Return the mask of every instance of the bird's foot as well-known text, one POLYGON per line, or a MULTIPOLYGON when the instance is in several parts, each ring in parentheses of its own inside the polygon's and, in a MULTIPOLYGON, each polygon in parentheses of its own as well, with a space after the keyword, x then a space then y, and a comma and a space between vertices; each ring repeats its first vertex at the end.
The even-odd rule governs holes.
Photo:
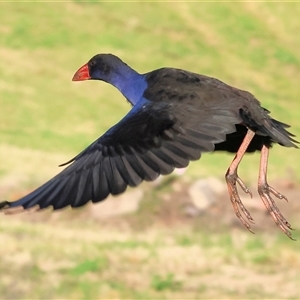
POLYGON ((293 230, 293 229, 290 224, 285 218, 280 211, 275 202, 271 196, 272 193, 276 198, 281 199, 288 201, 288 200, 285 196, 278 192, 273 188, 268 185, 267 182, 264 182, 258 185, 258 191, 261 198, 266 208, 276 224, 290 239, 295 240, 292 236, 291 232, 288 230, 293 230))
POLYGON ((226 179, 228 189, 230 198, 231 201, 236 215, 244 226, 251 232, 254 233, 251 229, 251 227, 249 223, 254 223, 254 221, 251 215, 242 202, 238 193, 236 183, 238 183, 241 188, 245 193, 250 195, 252 199, 252 193, 249 188, 245 185, 243 181, 238 177, 237 172, 233 172, 233 173, 228 172, 225 177, 226 179), (246 216, 247 220, 245 218, 246 216))

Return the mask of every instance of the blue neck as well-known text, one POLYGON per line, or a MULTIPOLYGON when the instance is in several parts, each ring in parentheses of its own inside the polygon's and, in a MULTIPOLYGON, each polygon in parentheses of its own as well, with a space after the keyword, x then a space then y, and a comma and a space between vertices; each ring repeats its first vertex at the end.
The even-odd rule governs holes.
POLYGON ((126 98, 133 106, 141 99, 144 92, 147 87, 147 84, 145 79, 144 76, 138 73, 134 70, 132 69, 128 66, 124 64, 123 68, 117 73, 115 73, 110 83, 116 87, 126 98))
POLYGON ((128 65, 124 64, 121 69, 110 78, 110 83, 118 89, 132 105, 136 105, 138 101, 142 98, 144 92, 147 87, 147 83, 143 75, 139 74, 135 70, 131 69, 128 65))

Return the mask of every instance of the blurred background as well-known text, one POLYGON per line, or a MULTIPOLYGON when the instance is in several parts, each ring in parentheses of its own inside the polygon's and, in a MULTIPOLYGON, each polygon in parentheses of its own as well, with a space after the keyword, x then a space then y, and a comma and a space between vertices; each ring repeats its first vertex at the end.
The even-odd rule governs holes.
MULTIPOLYGON (((300 108, 299 95, 300 59, 300 5, 296 3, 244 2, 238 3, 104 3, 70 1, 63 3, 0 3, 0 198, 14 200, 29 192, 59 172, 57 165, 70 159, 102 134, 128 112, 130 106, 116 89, 102 82, 72 82, 71 78, 77 69, 97 53, 114 53, 142 74, 165 65, 180 68, 214 77, 254 94, 275 118, 292 125, 291 131, 300 139, 300 108)), ((208 298, 237 299, 246 298, 291 299, 300 298, 300 251, 299 241, 292 242, 279 230, 265 210, 256 192, 259 161, 259 153, 248 155, 242 162, 239 174, 254 193, 253 200, 247 195, 241 195, 256 222, 253 226, 255 235, 248 232, 239 222, 233 212, 226 190, 224 175, 233 157, 231 153, 204 154, 200 161, 194 162, 183 172, 160 178, 155 183, 145 183, 136 189, 131 189, 119 197, 111 197, 102 203, 74 210, 68 209, 53 213, 49 210, 8 216, 0 214, 0 298, 7 299, 115 299, 119 298, 142 299, 208 298)), ((289 203, 277 201, 284 214, 295 229, 293 236, 299 239, 300 223, 299 219, 300 173, 299 151, 275 145, 270 154, 269 183, 289 198, 289 203)))

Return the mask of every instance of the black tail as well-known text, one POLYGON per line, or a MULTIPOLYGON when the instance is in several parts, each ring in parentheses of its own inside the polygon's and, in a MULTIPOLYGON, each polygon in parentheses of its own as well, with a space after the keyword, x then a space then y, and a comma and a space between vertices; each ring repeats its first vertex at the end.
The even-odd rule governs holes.
POLYGON ((271 143, 274 142, 286 147, 292 147, 299 148, 295 143, 300 143, 292 138, 296 135, 294 135, 285 129, 290 127, 289 125, 276 120, 270 117, 269 114, 270 112, 266 109, 261 107, 262 111, 257 111, 252 114, 247 107, 239 109, 240 115, 243 120, 245 125, 257 133, 258 135, 267 136, 271 139, 271 143))
POLYGON ((265 126, 267 133, 271 138, 274 142, 276 142, 281 145, 287 147, 293 147, 298 148, 298 146, 294 143, 299 143, 298 141, 294 139, 295 135, 285 129, 290 127, 289 125, 276 120, 271 118, 270 121, 272 122, 268 122, 265 126))

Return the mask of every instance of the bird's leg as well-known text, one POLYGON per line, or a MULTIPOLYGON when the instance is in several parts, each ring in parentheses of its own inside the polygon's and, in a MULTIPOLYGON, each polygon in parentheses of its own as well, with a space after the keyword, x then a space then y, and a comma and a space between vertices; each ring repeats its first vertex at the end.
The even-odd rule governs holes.
POLYGON ((271 194, 280 199, 283 199, 287 201, 287 198, 268 185, 267 180, 267 170, 268 162, 269 148, 264 145, 261 151, 261 155, 259 175, 258 184, 258 191, 261 198, 266 208, 279 228, 290 238, 293 239, 291 233, 288 229, 292 230, 292 228, 288 221, 284 218, 272 197, 271 198, 271 194))
POLYGON ((227 184, 229 195, 236 215, 240 220, 245 227, 251 232, 252 232, 250 224, 248 222, 249 220, 252 224, 254 221, 249 212, 245 207, 242 202, 240 198, 237 190, 236 183, 238 183, 244 192, 248 194, 252 197, 252 193, 244 183, 238 176, 237 171, 239 165, 249 145, 255 134, 252 130, 248 129, 247 133, 243 141, 227 171, 225 177, 227 184), (245 215, 248 221, 246 221, 241 212, 245 215))

